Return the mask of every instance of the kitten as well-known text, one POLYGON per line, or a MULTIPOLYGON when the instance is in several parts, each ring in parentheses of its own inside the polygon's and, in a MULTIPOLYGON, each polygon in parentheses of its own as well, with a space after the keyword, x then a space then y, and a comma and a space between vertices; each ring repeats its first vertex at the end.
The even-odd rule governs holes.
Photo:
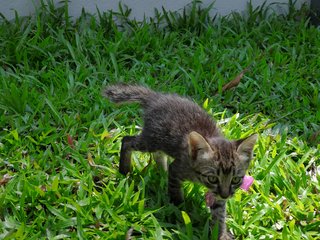
POLYGON ((226 202, 242 184, 242 180, 249 165, 252 155, 253 148, 257 138, 257 134, 244 139, 233 141, 229 141, 222 136, 216 124, 204 110, 192 101, 186 98, 173 94, 164 94, 155 92, 148 88, 142 86, 134 85, 117 84, 109 86, 103 91, 103 95, 115 103, 130 102, 139 102, 144 110, 144 126, 140 135, 134 136, 125 136, 122 141, 119 171, 125 175, 131 170, 131 151, 153 152, 161 151, 175 159, 169 167, 168 181, 168 192, 171 202, 177 205, 183 202, 183 196, 181 185, 184 180, 188 180, 201 183, 206 186, 215 198, 214 204, 210 207, 214 223, 218 224, 219 235, 219 239, 232 239, 232 235, 227 232, 225 221, 226 215, 226 202))

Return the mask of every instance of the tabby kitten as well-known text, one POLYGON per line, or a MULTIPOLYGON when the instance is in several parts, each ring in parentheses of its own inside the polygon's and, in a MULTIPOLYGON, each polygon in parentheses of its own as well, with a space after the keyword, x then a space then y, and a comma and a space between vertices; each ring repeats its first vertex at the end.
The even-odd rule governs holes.
POLYGON ((171 202, 177 205, 183 202, 183 196, 181 185, 184 180, 188 180, 201 183, 207 187, 215 199, 211 209, 214 224, 218 224, 219 234, 219 239, 230 239, 233 237, 227 231, 225 222, 226 214, 226 202, 242 184, 242 180, 249 165, 252 155, 253 148, 257 138, 257 134, 244 139, 233 141, 229 141, 222 136, 216 124, 205 111, 192 101, 186 98, 173 94, 164 94, 155 92, 148 88, 136 85, 117 84, 109 86, 103 91, 103 95, 115 103, 130 102, 139 102, 144 110, 144 126, 140 135, 134 136, 125 136, 122 141, 119 171, 125 175, 131 170, 131 151, 153 152, 161 151, 175 159, 169 166, 169 173, 168 192, 171 202))

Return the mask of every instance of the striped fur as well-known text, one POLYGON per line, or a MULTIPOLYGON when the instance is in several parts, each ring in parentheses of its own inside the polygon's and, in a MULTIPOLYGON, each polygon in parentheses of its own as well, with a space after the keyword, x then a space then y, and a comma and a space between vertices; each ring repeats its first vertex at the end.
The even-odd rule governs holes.
POLYGON ((252 150, 256 140, 257 136, 253 135, 248 138, 236 141, 229 141, 222 136, 216 124, 206 112, 191 100, 174 94, 164 94, 155 92, 143 86, 118 84, 109 86, 103 91, 103 95, 112 101, 117 103, 126 102, 139 102, 144 110, 144 126, 140 135, 134 136, 127 136, 123 138, 120 155, 120 162, 119 171, 125 175, 131 171, 131 151, 154 152, 163 152, 175 159, 169 167, 168 184, 168 193, 171 200, 174 204, 178 205, 183 202, 183 194, 181 188, 182 181, 189 180, 202 183, 214 194, 216 201, 211 207, 213 222, 219 224, 219 233, 220 239, 230 239, 225 223, 225 204, 228 198, 232 196, 242 183, 242 179, 249 165, 252 154, 252 150))

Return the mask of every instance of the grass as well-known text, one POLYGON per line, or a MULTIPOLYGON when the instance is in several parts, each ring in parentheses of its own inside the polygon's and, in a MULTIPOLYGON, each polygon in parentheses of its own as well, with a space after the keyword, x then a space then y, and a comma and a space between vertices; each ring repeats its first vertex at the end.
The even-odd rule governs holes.
POLYGON ((310 26, 304 12, 291 10, 288 16, 267 15, 269 7, 250 9, 248 18, 236 14, 221 18, 208 16, 208 10, 194 5, 190 14, 158 13, 157 18, 141 23, 126 18, 130 12, 123 7, 121 13, 99 13, 96 18, 85 13, 74 22, 70 20, 67 10, 42 2, 42 7, 33 18, 17 16, 13 21, 1 20, 0 29, 0 134, 0 239, 122 239, 131 237, 135 239, 208 239, 210 215, 205 205, 203 187, 189 183, 185 185, 186 202, 183 210, 168 204, 166 174, 158 170, 153 163, 149 165, 150 155, 135 153, 134 158, 134 174, 126 178, 117 173, 120 142, 124 135, 137 133, 142 124, 137 105, 115 107, 100 96, 101 86, 120 81, 141 83, 161 91, 175 92, 192 97, 216 119, 227 137, 236 139, 256 132, 260 135, 250 173, 256 180, 250 192, 238 191, 228 204, 228 227, 240 239, 319 239, 320 217, 319 177, 320 67, 320 32, 316 27, 310 26), (228 91, 222 91, 224 85, 233 79, 250 64, 252 65, 237 87, 228 91))

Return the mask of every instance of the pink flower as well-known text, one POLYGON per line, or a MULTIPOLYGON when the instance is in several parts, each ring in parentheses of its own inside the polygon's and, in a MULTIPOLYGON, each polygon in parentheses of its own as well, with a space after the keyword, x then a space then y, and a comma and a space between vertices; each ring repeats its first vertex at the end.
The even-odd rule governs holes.
POLYGON ((240 188, 246 191, 248 191, 250 187, 253 183, 254 179, 252 176, 246 176, 248 175, 244 176, 242 186, 241 184, 240 188))

